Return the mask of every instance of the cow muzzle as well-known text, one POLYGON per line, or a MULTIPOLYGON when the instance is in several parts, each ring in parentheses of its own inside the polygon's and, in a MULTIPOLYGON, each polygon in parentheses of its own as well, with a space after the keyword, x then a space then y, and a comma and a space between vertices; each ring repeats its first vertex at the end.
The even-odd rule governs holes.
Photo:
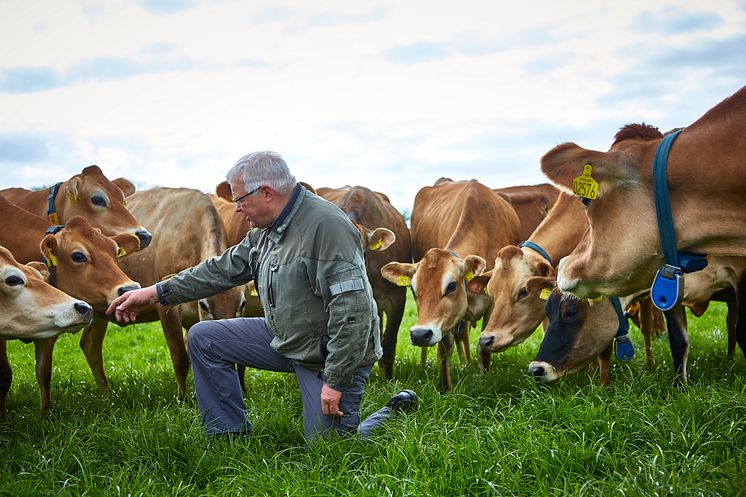
POLYGON ((139 238, 140 244, 139 249, 141 250, 145 248, 149 245, 152 240, 152 234, 146 230, 135 231, 135 235, 139 238))
POLYGON ((410 328, 410 340, 413 345, 420 346, 430 346, 440 341, 442 335, 438 331, 431 328, 410 328))
POLYGON ((550 364, 542 361, 532 361, 529 365, 528 369, 529 371, 537 382, 552 382, 560 378, 563 374, 550 364))

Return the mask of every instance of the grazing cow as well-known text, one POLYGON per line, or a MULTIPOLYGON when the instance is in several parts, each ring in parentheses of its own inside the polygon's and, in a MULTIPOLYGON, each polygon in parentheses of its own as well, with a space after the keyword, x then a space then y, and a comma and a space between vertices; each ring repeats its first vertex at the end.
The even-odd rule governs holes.
POLYGON ((449 365, 454 343, 454 332, 464 333, 459 338, 466 361, 470 361, 468 342, 468 323, 475 324, 479 319, 488 315, 492 302, 488 296, 466 292, 465 283, 494 262, 498 250, 506 245, 517 243, 520 222, 514 210, 504 198, 475 180, 458 182, 439 180, 435 186, 422 188, 416 195, 411 220, 411 231, 414 263, 404 262, 390 262, 381 269, 384 278, 399 285, 411 287, 418 309, 418 320, 410 330, 411 343, 421 347, 428 347, 437 344, 442 386, 446 390, 452 387, 449 365))
POLYGON ((94 165, 84 168, 82 172, 50 188, 32 191, 22 188, 11 188, 0 191, 0 195, 25 210, 49 220, 52 225, 66 224, 67 220, 75 216, 84 217, 93 227, 100 228, 104 235, 110 236, 125 233, 132 233, 140 239, 140 249, 147 247, 153 237, 132 215, 125 206, 125 197, 130 195, 136 190, 133 184, 122 178, 111 181, 105 176, 99 167, 94 165))
MULTIPOLYGON (((138 252, 121 262, 122 269, 134 280, 145 286, 149 286, 207 259, 220 255, 227 247, 219 216, 208 196, 196 190, 181 188, 154 188, 135 193, 128 198, 128 206, 133 215, 150 227, 154 236, 151 246, 146 250, 138 252)), ((179 397, 185 396, 189 364, 181 328, 188 329, 199 320, 228 318, 241 316, 244 300, 241 288, 234 288, 208 298, 182 304, 178 306, 163 306, 157 303, 151 310, 141 313, 136 322, 149 322, 160 320, 172 360, 177 382, 179 397)), ((102 345, 108 322, 105 315, 96 313, 90 327, 85 329, 81 338, 81 344, 97 384, 103 390, 108 390, 108 382, 103 368, 102 345)))
POLYGON ((7 357, 6 340, 19 339, 25 342, 33 340, 53 338, 62 333, 78 331, 92 319, 92 308, 86 303, 72 297, 48 284, 46 280, 49 274, 45 265, 39 261, 25 265, 18 263, 10 252, 0 245, 0 420, 4 417, 6 410, 6 400, 12 381, 12 371, 7 357))
MULTIPOLYGON (((390 261, 411 261, 411 245, 409 231, 402 216, 391 204, 387 196, 381 193, 372 191, 362 186, 346 187, 339 188, 318 188, 317 193, 324 198, 336 204, 358 227, 367 226, 383 227, 391 231, 396 241, 384 251, 365 251, 367 273, 378 309, 381 324, 385 323, 382 314, 386 314, 385 327, 382 340, 383 355, 379 362, 386 379, 391 379, 396 350, 398 330, 402 320, 406 302, 406 287, 398 286, 384 279, 381 274, 381 268, 390 261)), ((371 248, 370 242, 365 247, 371 248)), ((365 232, 360 233, 366 237, 365 232)))
POLYGON ((557 200, 559 194, 559 190, 551 184, 543 183, 544 184, 515 186, 493 189, 497 193, 507 200, 515 210, 521 223, 519 231, 519 238, 526 241, 547 215, 557 200))
MULTIPOLYGON (((663 261, 654 205, 652 164, 659 140, 625 139, 616 141, 607 152, 587 150, 572 143, 564 143, 549 151, 541 160, 541 170, 559 188, 571 192, 574 178, 581 176, 587 164, 592 168, 590 175, 598 184, 598 197, 591 201, 587 211, 591 229, 586 241, 581 243, 575 252, 562 260, 558 269, 558 283, 561 288, 582 297, 594 297, 598 295, 628 295, 649 287, 663 261)), ((667 178, 677 250, 721 256, 746 256, 746 209, 742 200, 746 194, 746 140, 742 139, 746 131, 746 86, 717 105, 684 130, 673 143, 668 157, 667 178)))
MULTIPOLYGON (((115 298, 129 290, 139 288, 138 284, 128 278, 118 266, 117 258, 123 254, 136 252, 139 246, 139 238, 133 234, 125 233, 111 237, 104 236, 99 229, 91 227, 84 218, 77 216, 70 218, 65 226, 55 233, 45 235, 46 221, 9 203, 0 202, 0 216, 7 220, 8 230, 0 234, 0 245, 12 237, 14 243, 21 241, 27 245, 36 247, 35 258, 22 249, 18 252, 25 255, 21 263, 44 258, 49 266, 49 281, 57 288, 75 298, 83 300, 92 306, 94 310, 104 311, 115 298)), ((41 412, 47 412, 51 406, 51 395, 50 390, 53 350, 57 337, 34 340, 36 363, 36 374, 40 389, 41 412)))

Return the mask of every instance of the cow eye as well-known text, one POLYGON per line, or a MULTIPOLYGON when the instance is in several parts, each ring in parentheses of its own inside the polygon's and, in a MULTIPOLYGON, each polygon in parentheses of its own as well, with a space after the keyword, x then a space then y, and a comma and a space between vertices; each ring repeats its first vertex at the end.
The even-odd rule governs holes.
POLYGON ((517 296, 517 300, 520 300, 526 298, 529 294, 528 289, 526 288, 521 288, 518 292, 517 296))
POLYGON ((563 314, 565 321, 573 321, 577 319, 579 312, 578 307, 573 304, 568 304, 564 310, 563 314))
POLYGON ((87 258, 82 252, 76 251, 77 252, 73 252, 71 257, 74 262, 82 264, 88 262, 87 258))
POLYGON ((456 289, 457 285, 455 281, 451 281, 447 286, 445 291, 445 295, 447 295, 453 293, 456 289))
POLYGON ((9 286, 17 286, 22 285, 24 284, 24 280, 20 277, 16 275, 10 275, 12 276, 8 276, 5 280, 5 283, 9 286))
POLYGON ((106 199, 102 196, 98 195, 94 195, 96 196, 91 197, 91 203, 94 205, 102 207, 106 207, 107 206, 106 199))

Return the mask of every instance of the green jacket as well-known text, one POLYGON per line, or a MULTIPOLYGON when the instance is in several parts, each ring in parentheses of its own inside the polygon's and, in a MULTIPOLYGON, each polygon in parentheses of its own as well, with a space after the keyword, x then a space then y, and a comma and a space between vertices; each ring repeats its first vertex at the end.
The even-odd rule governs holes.
POLYGON ((344 213, 336 206, 297 185, 284 210, 269 228, 251 230, 243 240, 220 255, 183 271, 158 285, 159 298, 162 304, 171 305, 206 297, 254 279, 265 315, 266 322, 275 335, 271 345, 277 352, 310 369, 322 371, 324 382, 333 388, 349 384, 357 367, 371 364, 381 357, 380 325, 376 306, 367 276, 360 234, 344 213))

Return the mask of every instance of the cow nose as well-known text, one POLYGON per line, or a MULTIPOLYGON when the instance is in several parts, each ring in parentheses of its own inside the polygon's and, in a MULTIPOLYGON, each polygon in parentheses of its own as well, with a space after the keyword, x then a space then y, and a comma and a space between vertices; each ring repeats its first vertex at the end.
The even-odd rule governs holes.
POLYGON ((433 331, 429 329, 421 329, 410 329, 410 340, 413 345, 426 346, 430 346, 430 341, 433 335, 433 331))
POLYGON ((123 285, 117 288, 117 292, 118 296, 120 296, 129 291, 136 290, 140 288, 140 286, 136 284, 131 284, 133 285, 123 285))
POLYGON ((90 316, 92 312, 92 307, 86 303, 81 301, 82 302, 76 302, 74 305, 75 310, 83 317, 86 318, 90 316))
POLYGON ((535 379, 539 380, 544 378, 545 376, 545 370, 543 366, 539 365, 531 365, 529 368, 530 373, 534 376, 535 379))
POLYGON ((140 230, 135 233, 139 239, 140 243, 140 250, 146 248, 150 243, 152 239, 152 234, 146 230, 140 230))
POLYGON ((489 349, 494 341, 494 336, 481 336, 479 340, 479 344, 481 348, 485 349, 489 349))

